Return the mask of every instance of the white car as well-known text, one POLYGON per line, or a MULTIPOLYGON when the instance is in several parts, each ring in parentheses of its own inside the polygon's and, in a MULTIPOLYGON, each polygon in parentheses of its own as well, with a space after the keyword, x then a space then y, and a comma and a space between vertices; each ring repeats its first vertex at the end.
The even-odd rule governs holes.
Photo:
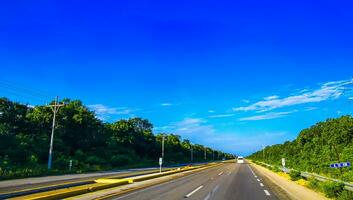
POLYGON ((237 161, 237 163, 242 164, 244 163, 244 158, 242 156, 238 156, 237 161))

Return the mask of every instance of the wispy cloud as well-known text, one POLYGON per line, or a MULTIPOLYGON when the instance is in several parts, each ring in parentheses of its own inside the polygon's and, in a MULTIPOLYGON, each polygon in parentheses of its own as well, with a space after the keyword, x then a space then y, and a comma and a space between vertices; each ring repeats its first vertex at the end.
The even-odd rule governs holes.
POLYGON ((316 107, 308 107, 304 109, 306 110, 304 111, 311 111, 319 109, 316 107))
POLYGON ((274 100, 279 98, 279 96, 275 95, 271 96, 269 96, 264 98, 264 100, 271 101, 269 100, 274 100))
POLYGON ((288 136, 287 132, 277 131, 279 132, 258 132, 254 133, 232 132, 225 132, 217 130, 212 124, 209 124, 207 120, 202 118, 185 118, 183 120, 169 124, 169 125, 156 128, 156 129, 165 131, 166 130, 179 135, 183 138, 191 141, 195 143, 201 144, 229 152, 246 155, 251 152, 260 149, 262 144, 267 145, 272 144, 288 140, 288 136))
POLYGON ((244 99, 240 101, 244 102, 242 103, 250 103, 250 100, 244 99))
POLYGON ((172 106, 174 105, 171 103, 162 103, 161 106, 165 107, 172 106))
POLYGON ((262 115, 251 116, 251 117, 240 118, 239 121, 254 121, 265 120, 279 118, 284 117, 290 114, 297 112, 297 110, 292 110, 294 111, 282 112, 273 112, 262 115))
POLYGON ((209 113, 214 113, 216 111, 212 110, 208 110, 209 113))
POLYGON ((236 114, 218 114, 220 115, 215 115, 207 116, 210 118, 222 118, 231 117, 235 115, 236 114))
POLYGON ((134 111, 136 110, 124 107, 119 107, 117 108, 113 107, 109 107, 102 104, 94 104, 92 105, 88 105, 88 108, 94 111, 99 119, 104 120, 105 120, 111 116, 112 115, 125 115, 132 114, 133 110, 134 111))
POLYGON ((342 95, 344 90, 348 84, 352 84, 353 80, 345 80, 339 81, 329 82, 322 84, 319 89, 313 90, 303 90, 302 94, 288 96, 288 97, 281 98, 278 96, 271 96, 267 97, 262 100, 248 106, 242 107, 233 108, 233 111, 253 111, 262 112, 269 111, 275 109, 280 108, 297 105, 311 103, 315 103, 338 98, 342 95))

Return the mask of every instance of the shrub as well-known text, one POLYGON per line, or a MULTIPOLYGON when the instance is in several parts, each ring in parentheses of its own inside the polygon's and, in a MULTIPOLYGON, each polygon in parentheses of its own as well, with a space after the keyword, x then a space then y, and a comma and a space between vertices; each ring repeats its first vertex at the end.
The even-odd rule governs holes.
POLYGON ((312 177, 311 176, 308 180, 308 186, 313 189, 315 190, 319 190, 320 189, 320 185, 319 181, 312 177))
POLYGON ((345 190, 341 192, 337 198, 337 200, 352 200, 353 198, 353 192, 345 190))
POLYGON ((331 182, 327 181, 329 182, 323 182, 322 185, 322 190, 325 194, 327 197, 331 198, 338 197, 340 194, 344 189, 344 185, 343 183, 331 182))
POLYGON ((130 157, 130 156, 122 154, 123 155, 115 155, 111 158, 111 162, 113 166, 122 166, 130 164, 132 161, 130 157))
POLYGON ((290 177, 292 181, 296 181, 300 179, 301 179, 301 173, 299 171, 291 170, 289 174, 290 177))

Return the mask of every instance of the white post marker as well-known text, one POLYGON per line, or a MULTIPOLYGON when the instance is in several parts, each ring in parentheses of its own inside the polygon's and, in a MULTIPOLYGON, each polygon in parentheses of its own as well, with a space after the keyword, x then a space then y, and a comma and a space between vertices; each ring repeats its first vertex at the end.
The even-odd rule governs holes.
POLYGON ((73 170, 72 169, 72 160, 70 160, 69 163, 69 171, 73 170))
POLYGON ((282 158, 282 165, 284 168, 286 163, 285 162, 285 158, 282 158))
POLYGON ((159 159, 160 170, 160 174, 162 171, 162 166, 163 160, 161 156, 159 159))

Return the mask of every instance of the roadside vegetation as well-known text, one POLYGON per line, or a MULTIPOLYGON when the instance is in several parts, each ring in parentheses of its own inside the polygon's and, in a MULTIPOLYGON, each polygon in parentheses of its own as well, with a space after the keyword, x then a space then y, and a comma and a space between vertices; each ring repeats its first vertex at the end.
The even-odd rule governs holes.
POLYGON ((55 174, 69 173, 69 161, 73 163, 71 173, 75 173, 133 167, 157 166, 161 151, 162 136, 165 135, 165 149, 164 164, 177 164, 190 162, 190 152, 193 148, 193 162, 200 162, 210 161, 213 157, 213 150, 215 159, 232 158, 232 155, 196 144, 192 144, 188 141, 175 134, 153 133, 153 125, 147 120, 139 118, 133 118, 110 123, 106 123, 97 118, 94 112, 90 111, 81 101, 65 99, 66 105, 60 109, 57 115, 57 122, 55 131, 53 157, 53 170, 47 171, 47 165, 49 144, 53 114, 50 108, 45 106, 38 106, 34 107, 13 102, 6 98, 0 98, 0 179, 6 179, 55 174), (204 160, 204 151, 205 147, 208 160, 204 160))
POLYGON ((299 171, 305 171, 349 182, 353 182, 353 171, 352 167, 340 168, 330 168, 330 164, 344 162, 353 162, 353 118, 350 116, 344 116, 334 119, 329 119, 324 122, 320 122, 315 125, 300 132, 299 136, 293 141, 267 147, 263 150, 257 152, 248 157, 256 163, 277 172, 278 167, 270 167, 260 162, 269 164, 273 166, 281 166, 281 158, 286 158, 286 168, 296 169, 288 174, 291 180, 296 181, 305 181, 304 185, 315 190, 323 193, 328 197, 342 200, 349 199, 353 199, 353 193, 349 191, 344 190, 344 183, 329 182, 321 182, 313 178, 306 180, 301 177, 299 171))

